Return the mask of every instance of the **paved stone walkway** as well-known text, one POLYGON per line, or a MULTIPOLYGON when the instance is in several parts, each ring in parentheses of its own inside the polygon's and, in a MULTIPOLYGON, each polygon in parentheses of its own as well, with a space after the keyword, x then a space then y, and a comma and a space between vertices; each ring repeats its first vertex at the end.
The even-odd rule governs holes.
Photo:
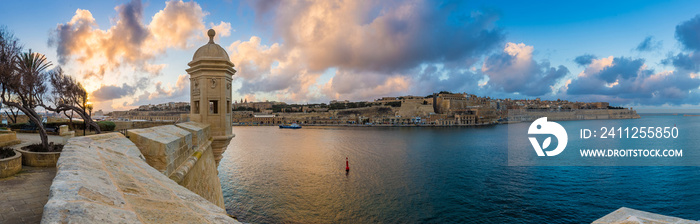
MULTIPOLYGON (((39 135, 35 133, 16 133, 17 138, 21 140, 21 144, 14 145, 8 147, 16 148, 20 148, 31 144, 40 143, 41 141, 39 135)), ((59 136, 55 135, 48 135, 48 141, 57 144, 62 144, 63 138, 59 136)))
MULTIPOLYGON (((36 167, 23 166, 21 171, 14 176, 0 179, 0 224, 27 223, 40 223, 42 216, 44 206, 48 200, 49 191, 52 181, 56 174, 56 168, 36 167)), ((14 148, 20 148, 27 145, 40 142, 39 134, 34 133, 17 133, 17 137, 22 141, 19 145, 8 146, 14 148)), ((61 143, 63 139, 59 136, 49 135, 49 142, 61 143)))
POLYGON ((49 189, 56 172, 56 168, 31 167, 23 166, 21 172, 11 177, 0 179, 0 223, 40 223, 44 205, 48 202, 49 189))

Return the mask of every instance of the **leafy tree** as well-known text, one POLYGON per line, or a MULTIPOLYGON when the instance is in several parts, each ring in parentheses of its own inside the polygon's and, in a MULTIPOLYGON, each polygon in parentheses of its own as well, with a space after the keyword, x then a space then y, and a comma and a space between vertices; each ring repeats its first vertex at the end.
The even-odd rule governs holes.
POLYGON ((52 97, 49 101, 56 107, 52 107, 48 105, 42 104, 42 106, 48 110, 59 113, 67 111, 72 111, 78 114, 90 127, 94 129, 97 134, 101 133, 100 126, 94 121, 86 110, 92 110, 91 105, 87 104, 88 94, 83 86, 71 76, 64 74, 63 70, 59 67, 50 72, 50 82, 52 86, 52 97))
POLYGON ((395 102, 389 102, 385 104, 392 107, 401 107, 401 101, 397 101, 395 102))

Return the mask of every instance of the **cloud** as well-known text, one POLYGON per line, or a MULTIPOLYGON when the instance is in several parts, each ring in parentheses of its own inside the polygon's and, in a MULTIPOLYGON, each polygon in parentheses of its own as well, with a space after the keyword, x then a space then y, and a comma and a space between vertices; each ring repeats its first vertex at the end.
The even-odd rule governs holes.
POLYGON ((258 92, 273 92, 277 95, 281 96, 285 99, 296 101, 304 101, 315 97, 309 88, 315 84, 317 78, 322 74, 319 72, 312 72, 306 67, 304 62, 300 57, 299 50, 284 51, 282 46, 276 43, 271 45, 263 45, 259 37, 253 36, 247 41, 237 41, 233 43, 227 48, 231 55, 231 61, 235 64, 238 71, 236 75, 241 78, 238 82, 242 82, 241 88, 236 90, 240 95, 251 94, 258 92))
POLYGON ((680 42, 684 49, 689 51, 678 53, 674 55, 670 53, 666 59, 662 60, 662 64, 668 65, 672 65, 677 69, 688 72, 696 72, 700 71, 700 31, 700 15, 696 15, 695 17, 676 26, 675 35, 676 39, 680 42))
POLYGON ((185 97, 189 96, 190 90, 189 75, 184 74, 178 76, 175 86, 170 86, 164 87, 163 82, 156 82, 155 87, 155 91, 144 91, 144 93, 138 96, 130 103, 124 104, 127 105, 134 106, 146 104, 162 103, 174 100, 188 101, 185 97))
POLYGON ((662 42, 660 41, 654 41, 652 36, 648 36, 634 49, 641 52, 648 52, 658 50, 662 48, 662 42))
POLYGON ((337 70, 329 82, 325 84, 321 87, 321 92, 330 99, 355 100, 367 100, 382 96, 416 95, 421 96, 427 95, 442 90, 447 90, 455 92, 472 92, 478 89, 478 81, 483 78, 483 74, 481 74, 477 71, 463 69, 463 65, 439 65, 431 64, 423 67, 419 67, 403 72, 399 72, 391 74, 378 74, 371 72, 357 72, 345 70, 337 70))
POLYGON ((677 105, 687 103, 698 103, 688 101, 697 97, 697 92, 700 85, 700 78, 695 74, 678 70, 657 72, 647 68, 643 59, 634 59, 623 57, 615 57, 611 56, 607 58, 596 59, 576 78, 570 81, 563 89, 567 95, 581 95, 588 98, 599 96, 599 100, 605 100, 628 104, 661 105, 666 104, 677 105))
POLYGON ((675 35, 676 38, 683 46, 686 50, 700 51, 700 32, 697 31, 700 30, 700 14, 695 16, 695 17, 676 26, 675 35))
POLYGON ((643 67, 644 63, 644 59, 632 59, 624 57, 617 57, 613 59, 612 65, 603 69, 603 70, 596 74, 598 78, 609 83, 613 82, 620 79, 628 79, 636 77, 640 73, 653 73, 653 70, 645 70, 643 67))
POLYGON ((338 71, 335 75, 322 89, 323 93, 333 99, 364 100, 371 99, 378 96, 393 96, 409 94, 408 91, 413 84, 413 82, 410 77, 399 75, 381 75, 370 73, 355 73, 347 71, 338 71))
POLYGON ((252 5, 254 7, 255 11, 261 13, 265 13, 272 10, 277 7, 281 1, 282 0, 249 0, 248 3, 252 5))
POLYGON ((462 15, 456 9, 461 5, 451 4, 434 4, 424 1, 389 2, 327 1, 299 2, 284 1, 282 6, 277 7, 276 30, 284 39, 286 45, 290 48, 299 47, 311 70, 321 70, 333 67, 363 71, 370 71, 386 73, 399 70, 412 68, 421 63, 453 61, 481 55, 494 47, 505 38, 500 29, 494 28, 499 15, 493 12, 475 12, 470 15, 462 15))
POLYGON ((597 57, 591 54, 585 54, 575 58, 574 61, 576 63, 580 66, 586 66, 590 64, 590 63, 597 57))
POLYGON ((119 74, 118 68, 125 66, 132 68, 137 71, 157 75, 166 65, 155 65, 150 63, 168 48, 185 48, 189 46, 189 42, 194 36, 198 36, 204 28, 203 18, 206 14, 196 2, 185 3, 180 0, 174 0, 166 2, 166 7, 153 16, 151 23, 147 25, 143 23, 143 8, 140 1, 134 0, 126 4, 115 7, 117 14, 113 26, 105 30, 99 28, 92 14, 88 10, 78 9, 70 21, 64 24, 58 24, 49 37, 49 45, 55 47, 60 64, 64 65, 70 62, 75 62, 75 67, 80 68, 79 73, 86 78, 94 77, 100 79, 104 77, 105 73, 119 74))
POLYGON ((152 18, 152 20, 148 27, 151 32, 153 37, 150 41, 150 49, 161 51, 169 47, 174 47, 183 49, 188 47, 192 47, 190 41, 195 37, 201 36, 201 31, 205 30, 203 19, 208 13, 204 12, 200 6, 195 1, 187 2, 180 0, 173 0, 166 2, 166 7, 155 14, 152 18))
MULTIPOLYGON (((676 26, 675 34, 683 49, 688 51, 675 54, 670 53, 666 58, 661 61, 663 65, 671 65, 674 69, 657 72, 647 67, 645 60, 640 58, 616 57, 610 56, 606 58, 592 59, 583 72, 573 79, 567 81, 567 83, 562 89, 562 94, 584 99, 615 102, 622 104, 647 105, 667 105, 698 104, 700 100, 700 77, 697 73, 700 69, 700 33, 696 32, 700 29, 700 15, 695 17, 676 26)), ((661 48, 660 40, 656 43, 650 35, 635 48, 640 51, 650 51, 661 48)))
POLYGON ((337 0, 333 1, 285 1, 251 2, 257 14, 274 13, 270 18, 276 35, 282 39, 279 43, 261 44, 261 38, 254 36, 247 41, 237 41, 228 47, 232 60, 239 71, 242 87, 235 91, 239 94, 244 94, 272 92, 277 95, 286 95, 290 99, 300 100, 337 98, 354 99, 404 91, 408 87, 414 87, 417 81, 438 85, 444 80, 463 73, 457 69, 441 70, 453 64, 469 66, 490 52, 504 40, 504 33, 495 24, 499 14, 491 11, 476 11, 466 14, 457 9, 464 6, 457 3, 434 4, 426 1, 394 1, 374 2, 337 0), (441 67, 439 76, 422 75, 420 71, 427 65, 441 67), (330 82, 319 82, 320 75, 330 70, 330 82))
POLYGON ((126 96, 133 94, 136 90, 136 88, 132 86, 126 84, 122 84, 122 86, 110 85, 102 86, 98 89, 92 92, 91 96, 92 96, 91 100, 102 101, 117 99, 126 96))
POLYGON ((696 51, 697 52, 683 53, 679 53, 675 55, 669 55, 666 59, 662 60, 662 64, 671 65, 678 69, 683 70, 694 72, 698 72, 700 69, 700 53, 696 51))
MULTIPOLYGON (((103 29, 99 27, 91 12, 83 9, 77 9, 71 20, 63 24, 59 24, 50 34, 49 45, 55 47, 60 64, 84 82, 88 91, 93 91, 94 100, 104 100, 125 99, 136 94, 142 94, 148 89, 148 96, 152 99, 159 97, 167 98, 180 92, 167 92, 182 89, 174 87, 168 88, 162 83, 156 83, 152 85, 151 79, 160 75, 167 64, 158 64, 153 61, 164 55, 167 49, 187 49, 195 47, 195 42, 200 43, 205 36, 201 34, 207 30, 203 19, 207 14, 195 1, 185 2, 181 0, 173 0, 167 1, 164 8, 155 13, 146 25, 142 2, 138 0, 133 0, 122 5, 115 7, 117 14, 111 21, 112 26, 103 29), (121 80, 139 80, 138 85, 131 85, 121 80), (101 84, 106 82, 115 83, 111 85, 101 84)), ((230 35, 231 24, 223 21, 218 24, 210 24, 217 28, 218 35, 225 36, 230 35)))
POLYGON ((215 23, 210 23, 210 27, 215 30, 217 34, 215 37, 225 37, 230 36, 232 28, 231 27, 231 23, 221 21, 218 25, 213 24, 215 23))
POLYGON ((568 74, 569 70, 565 66, 551 67, 548 61, 539 62, 535 61, 532 56, 534 47, 523 44, 507 43, 503 51, 489 56, 484 62, 481 71, 490 78, 486 86, 501 91, 511 93, 518 93, 530 96, 540 96, 549 93, 553 91, 553 87, 558 80, 568 74))
MULTIPOLYGON (((141 23, 143 10, 140 1, 132 1, 127 4, 115 7, 117 14, 115 25, 107 30, 100 30, 91 13, 86 10, 78 9, 72 19, 67 24, 59 24, 52 34, 49 40, 49 45, 56 47, 60 65, 75 59, 83 70, 81 73, 88 77, 92 76, 103 77, 106 72, 112 71, 123 64, 131 65, 142 71, 148 71, 147 68, 157 68, 150 65, 143 59, 150 60, 154 56, 150 53, 142 50, 144 43, 149 36, 147 28, 141 23)), ((159 73, 159 68, 154 71, 159 73)))

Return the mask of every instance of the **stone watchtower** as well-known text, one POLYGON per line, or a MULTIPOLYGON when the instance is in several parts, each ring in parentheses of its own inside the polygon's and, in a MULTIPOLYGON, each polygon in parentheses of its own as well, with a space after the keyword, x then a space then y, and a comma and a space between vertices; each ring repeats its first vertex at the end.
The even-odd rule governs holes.
POLYGON ((234 65, 230 60, 226 51, 219 45, 214 42, 215 31, 212 29, 208 30, 209 42, 197 50, 194 55, 192 61, 187 64, 191 67, 186 70, 190 77, 191 88, 190 101, 191 108, 189 116, 191 121, 202 123, 210 124, 211 135, 213 139, 212 147, 217 166, 222 157, 223 153, 233 137, 232 130, 231 114, 232 76, 237 72, 233 69, 234 65))

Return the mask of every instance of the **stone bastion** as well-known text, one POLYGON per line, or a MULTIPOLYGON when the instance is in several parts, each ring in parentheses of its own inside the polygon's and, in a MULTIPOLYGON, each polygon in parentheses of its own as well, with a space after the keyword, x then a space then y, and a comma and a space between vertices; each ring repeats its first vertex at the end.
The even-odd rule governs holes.
POLYGON ((50 189, 49 201, 44 207, 42 223, 239 223, 226 213, 215 161, 211 146, 212 140, 209 125, 193 122, 127 131, 128 138, 118 133, 113 133, 71 138, 65 146, 57 165, 57 172, 50 189))

